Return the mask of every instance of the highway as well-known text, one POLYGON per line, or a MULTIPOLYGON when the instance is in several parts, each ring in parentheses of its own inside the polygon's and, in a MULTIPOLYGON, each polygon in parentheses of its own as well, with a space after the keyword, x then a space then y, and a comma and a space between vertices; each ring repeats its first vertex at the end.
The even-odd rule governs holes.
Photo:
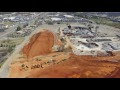
MULTIPOLYGON (((11 55, 6 61, 2 67, 1 66, 0 73, 0 78, 8 78, 9 74, 9 66, 11 63, 15 55, 20 52, 20 51, 24 46, 26 43, 27 42, 28 42, 30 37, 40 28, 40 26, 36 28, 37 29, 33 31, 30 35, 25 37, 25 39, 21 44, 16 47, 14 51, 11 55)), ((39 17, 43 17, 49 13, 41 12, 39 16, 39 17)), ((31 26, 33 23, 34 22, 30 22, 31 26)), ((35 21, 34 19, 33 21, 35 21)), ((4 35, 3 34, 3 36, 4 36, 4 35)))

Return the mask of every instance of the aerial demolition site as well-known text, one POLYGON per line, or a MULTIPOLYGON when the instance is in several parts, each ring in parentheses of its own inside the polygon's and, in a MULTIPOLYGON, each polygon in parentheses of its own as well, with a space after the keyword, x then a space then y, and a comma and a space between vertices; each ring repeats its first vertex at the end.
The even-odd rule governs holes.
MULTIPOLYGON (((93 27, 91 28, 82 24, 73 24, 69 25, 64 25, 64 27, 57 27, 61 25, 56 25, 56 29, 55 27, 54 30, 44 29, 39 30, 38 32, 32 35, 29 41, 24 47, 21 52, 22 52, 22 54, 18 54, 15 59, 15 61, 11 64, 10 68, 11 72, 9 77, 21 77, 32 78, 36 77, 43 78, 41 77, 49 78, 53 77, 54 78, 60 77, 61 78, 72 78, 101 77, 117 77, 116 74, 119 70, 120 64, 119 66, 120 56, 120 41, 119 36, 115 34, 114 36, 108 35, 110 34, 105 34, 104 31, 100 33, 97 29, 93 27), (110 76, 111 74, 109 73, 115 73, 114 76, 110 76), (58 29, 57 33, 53 31, 58 29)), ((52 25, 47 25, 43 27, 47 27, 49 28, 54 26, 52 25)))
POLYGON ((120 77, 120 29, 105 25, 99 24, 96 23, 84 18, 81 18, 75 17, 71 15, 67 15, 63 13, 52 14, 44 14, 46 15, 45 17, 43 12, 43 17, 39 18, 39 19, 33 26, 37 24, 38 24, 34 30, 29 34, 31 35, 26 36, 23 42, 17 47, 16 48, 14 52, 10 58, 9 61, 11 60, 10 64, 7 63, 2 67, 3 69, 3 74, 1 75, 11 78, 115 78, 120 77), (7 65, 9 66, 9 71, 7 66, 7 65), (10 73, 5 73, 8 72, 10 73))
POLYGON ((77 55, 85 55, 100 56, 114 56, 118 54, 119 56, 120 50, 120 39, 119 35, 113 36, 112 37, 107 35, 102 36, 98 35, 97 28, 96 31, 87 27, 83 26, 85 27, 77 26, 68 26, 68 28, 66 28, 60 31, 60 36, 66 38, 67 38, 67 40, 72 48, 73 53, 77 55))

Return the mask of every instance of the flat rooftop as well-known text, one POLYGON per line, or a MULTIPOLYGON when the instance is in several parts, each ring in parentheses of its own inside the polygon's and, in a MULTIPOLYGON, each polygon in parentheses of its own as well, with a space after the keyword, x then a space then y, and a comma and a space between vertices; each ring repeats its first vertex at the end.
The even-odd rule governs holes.
POLYGON ((119 39, 118 39, 115 37, 104 37, 100 38, 102 37, 99 37, 95 38, 92 39, 96 40, 101 40, 99 42, 97 41, 93 41, 91 38, 91 42, 89 39, 89 43, 86 38, 70 38, 71 43, 73 44, 76 49, 83 50, 89 50, 87 51, 94 50, 101 50, 99 51, 103 50, 108 51, 116 50, 120 50, 120 43, 119 39))

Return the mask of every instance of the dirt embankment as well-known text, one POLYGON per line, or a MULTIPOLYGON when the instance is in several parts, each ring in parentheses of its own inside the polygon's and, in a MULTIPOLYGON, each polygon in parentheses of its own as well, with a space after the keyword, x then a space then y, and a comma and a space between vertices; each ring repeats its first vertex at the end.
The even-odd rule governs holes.
POLYGON ((46 31, 40 32, 32 36, 32 38, 31 38, 29 43, 24 47, 22 51, 23 51, 23 52, 27 57, 28 58, 32 58, 36 56, 43 55, 47 54, 52 52, 52 48, 55 42, 57 45, 59 43, 57 39, 56 41, 56 38, 54 34, 48 30, 44 30, 46 31))
POLYGON ((110 72, 112 73, 105 76, 107 78, 120 78, 120 67, 116 67, 114 71, 112 72, 110 72))
POLYGON ((44 68, 44 69, 40 71, 38 70, 39 71, 34 71, 34 73, 32 73, 27 77, 32 78, 37 78, 35 77, 41 78, 45 77, 46 78, 99 78, 114 77, 120 77, 119 75, 116 76, 117 73, 118 75, 119 70, 117 69, 116 71, 116 68, 119 68, 120 67, 120 63, 110 62, 108 62, 104 61, 100 62, 96 60, 88 60, 90 59, 89 55, 88 57, 82 56, 78 56, 71 54, 70 58, 64 62, 57 65, 51 66, 53 67, 44 68))
MULTIPOLYGON (((43 58, 40 60, 46 61, 44 60, 49 61, 49 59, 53 58, 53 60, 60 61, 64 59, 64 57, 68 57, 66 60, 61 62, 62 63, 56 64, 50 64, 52 65, 46 64, 49 66, 41 69, 37 69, 31 70, 31 68, 29 74, 26 70, 26 73, 29 75, 25 75, 25 73, 20 71, 20 68, 23 63, 17 64, 17 63, 13 65, 12 70, 12 74, 10 75, 14 74, 13 76, 17 75, 17 73, 19 77, 20 76, 21 73, 29 78, 65 78, 102 78, 111 77, 109 78, 119 77, 120 79, 120 57, 119 55, 106 57, 102 57, 84 56, 77 56, 73 54, 69 55, 64 53, 62 56, 56 54, 59 52, 55 52, 53 56, 49 55, 52 57, 46 56, 50 54, 51 54, 53 45, 60 44, 62 44, 60 40, 56 38, 55 34, 47 30, 38 33, 34 35, 33 36, 30 40, 30 41, 23 49, 23 53, 29 58, 34 58, 32 57, 43 55, 43 56, 46 55, 45 57, 49 57, 47 59, 43 58), (18 66, 18 67, 17 69, 16 66, 18 66), (19 65, 21 66, 19 67, 18 65, 19 65), (19 72, 20 74, 18 74, 19 72), (114 61, 116 62, 113 62, 114 61)), ((24 61, 27 63, 24 65, 32 66, 30 65, 38 64, 38 61, 30 60, 32 61, 24 61)))

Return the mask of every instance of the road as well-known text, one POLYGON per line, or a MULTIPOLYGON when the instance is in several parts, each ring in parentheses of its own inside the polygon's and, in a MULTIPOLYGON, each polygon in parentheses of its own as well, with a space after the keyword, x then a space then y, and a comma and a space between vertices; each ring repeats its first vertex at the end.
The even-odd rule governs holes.
POLYGON ((4 32, 1 36, 0 34, 0 39, 2 39, 2 38, 7 36, 7 34, 9 34, 13 32, 17 29, 18 24, 16 24, 16 25, 6 30, 5 33, 4 32))
MULTIPOLYGON (((0 35, 0 39, 4 38, 5 37, 9 34, 15 31, 19 25, 19 23, 18 23, 12 27, 8 28, 10 29, 4 30, 6 31, 1 34, 0 35)), ((30 26, 31 25, 35 22, 35 19, 36 21, 38 16, 36 18, 28 22, 30 26)), ((49 13, 47 13, 42 12, 38 15, 40 16, 43 17, 47 14, 49 13)))
MULTIPOLYGON (((29 36, 25 37, 25 40, 19 45, 15 48, 15 50, 10 57, 9 57, 1 68, 0 71, 0 78, 8 78, 9 74, 9 65, 10 65, 12 61, 14 56, 18 53, 19 53, 22 48, 23 48, 26 43, 27 42, 28 42, 30 37, 35 33, 36 33, 36 32, 40 27, 40 26, 36 28, 37 29, 33 31, 29 36)), ((40 15, 39 18, 40 16, 43 17, 49 13, 42 12, 40 15)), ((31 24, 33 24, 32 21, 31 24)))
MULTIPOLYGON (((21 43, 23 44, 18 45, 15 49, 15 50, 12 54, 4 64, 0 70, 0 78, 7 78, 8 76, 9 69, 9 65, 10 65, 15 55, 20 52, 20 51, 24 46, 26 43, 27 42, 28 42, 31 35, 29 36, 27 36, 23 42, 21 43)), ((36 30, 34 31, 33 32, 34 34, 36 32, 36 30)), ((38 29, 39 28, 38 26, 37 30, 38 29)))

